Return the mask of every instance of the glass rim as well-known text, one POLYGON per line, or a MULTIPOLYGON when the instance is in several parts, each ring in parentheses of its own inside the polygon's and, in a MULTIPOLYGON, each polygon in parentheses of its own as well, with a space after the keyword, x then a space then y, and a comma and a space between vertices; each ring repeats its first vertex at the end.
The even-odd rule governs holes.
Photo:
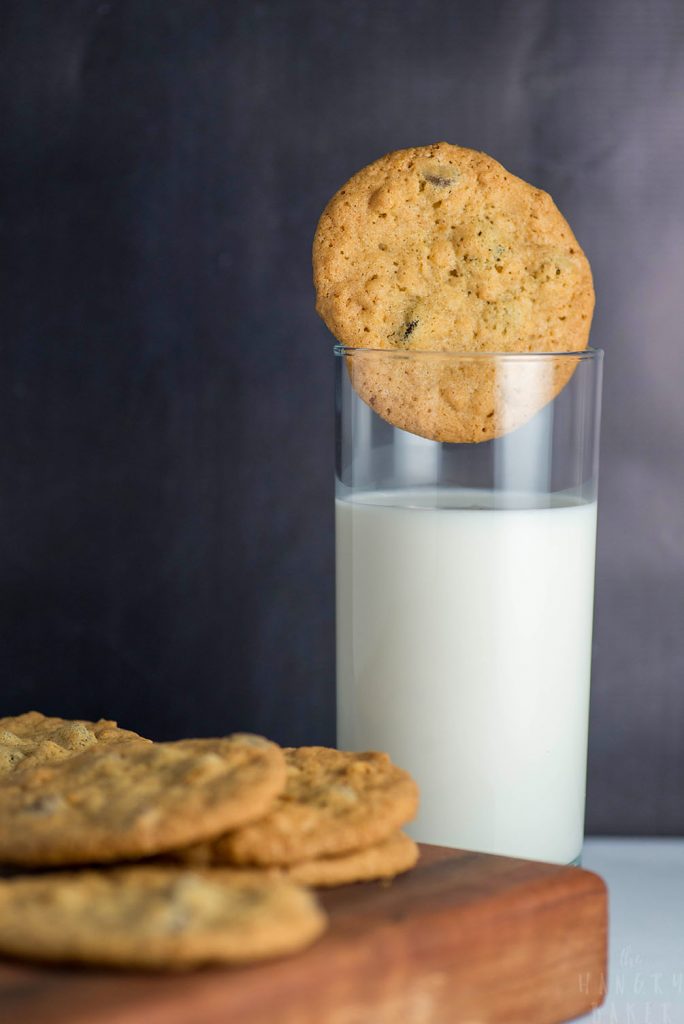
POLYGON ((439 357, 458 360, 490 360, 518 362, 523 361, 568 359, 590 361, 594 360, 601 361, 604 355, 604 350, 590 346, 576 351, 527 351, 523 352, 499 351, 436 350, 432 349, 388 349, 345 345, 338 342, 333 349, 335 356, 346 357, 361 354, 380 355, 392 358, 421 357, 439 357))

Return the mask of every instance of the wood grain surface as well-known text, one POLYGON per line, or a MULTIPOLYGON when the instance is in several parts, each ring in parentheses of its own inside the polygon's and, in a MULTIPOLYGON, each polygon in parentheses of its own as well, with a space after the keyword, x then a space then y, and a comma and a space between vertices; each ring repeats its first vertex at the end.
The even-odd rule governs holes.
POLYGON ((0 1021, 4 1024, 201 1024, 406 1024, 554 1024, 574 1018, 602 1001, 606 980, 607 902, 605 883, 596 875, 581 869, 425 846, 417 869, 388 885, 369 883, 340 888, 323 896, 332 924, 324 938, 300 955, 249 968, 205 970, 177 977, 68 968, 46 968, 6 962, 0 963, 0 1021))

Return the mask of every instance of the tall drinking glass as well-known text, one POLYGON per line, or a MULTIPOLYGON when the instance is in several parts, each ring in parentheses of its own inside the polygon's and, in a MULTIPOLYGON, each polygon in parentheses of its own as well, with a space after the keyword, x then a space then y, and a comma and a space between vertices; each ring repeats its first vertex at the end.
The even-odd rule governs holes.
POLYGON ((336 523, 338 744, 342 749, 383 749, 414 775, 421 789, 421 810, 408 831, 419 841, 559 863, 579 863, 583 839, 593 606, 602 353, 598 349, 566 354, 455 354, 338 348, 336 352, 336 523), (476 424, 477 396, 485 393, 493 408, 482 415, 484 440, 443 441, 411 431, 440 435, 408 420, 411 429, 401 429, 387 399, 399 379, 419 381, 423 408, 445 408, 444 380, 460 382, 449 403, 457 408, 460 393, 476 424))

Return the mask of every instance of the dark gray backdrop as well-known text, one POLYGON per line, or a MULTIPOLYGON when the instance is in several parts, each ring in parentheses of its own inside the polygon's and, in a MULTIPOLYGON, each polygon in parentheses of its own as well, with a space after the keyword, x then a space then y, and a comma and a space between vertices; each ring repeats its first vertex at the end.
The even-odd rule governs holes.
POLYGON ((0 642, 4 714, 35 706, 52 713, 111 716, 158 739, 252 727, 287 742, 333 741, 332 342, 313 312, 309 248, 318 215, 329 195, 355 170, 389 149, 444 139, 491 152, 511 170, 551 192, 572 223, 594 266, 598 299, 592 342, 607 350, 588 820, 592 832, 684 832, 684 639, 682 276, 684 265, 684 5, 678 0, 549 0, 457 2, 156 0, 3 0, 0 11, 3 126, 0 132, 3 283, 0 349, 0 642))

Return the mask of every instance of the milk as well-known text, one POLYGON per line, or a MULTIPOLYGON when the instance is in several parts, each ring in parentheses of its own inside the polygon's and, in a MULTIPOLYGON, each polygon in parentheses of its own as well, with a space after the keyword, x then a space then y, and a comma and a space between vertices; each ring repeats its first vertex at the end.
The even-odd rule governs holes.
POLYGON ((409 832, 419 841, 567 864, 580 855, 583 835, 597 505, 558 498, 552 507, 539 507, 523 496, 499 509, 495 494, 482 491, 440 491, 437 509, 434 490, 366 493, 336 501, 338 745, 344 749, 383 749, 417 778, 421 791, 421 808, 409 832))

